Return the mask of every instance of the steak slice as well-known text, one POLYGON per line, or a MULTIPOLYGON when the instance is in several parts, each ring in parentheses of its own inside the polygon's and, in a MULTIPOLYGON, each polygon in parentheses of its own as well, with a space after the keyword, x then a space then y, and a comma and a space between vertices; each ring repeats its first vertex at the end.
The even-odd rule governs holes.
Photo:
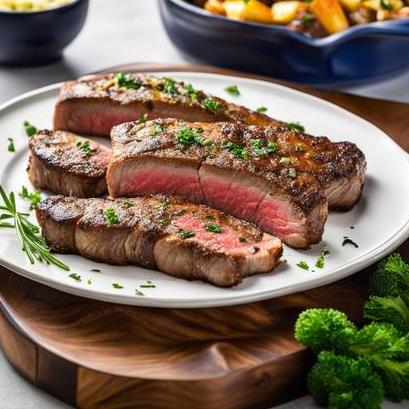
POLYGON ((111 155, 111 150, 90 140, 68 132, 43 130, 30 138, 29 145, 31 152, 27 171, 30 181, 36 188, 61 194, 79 197, 92 197, 104 194, 107 190, 105 178, 107 168, 111 155))
MULTIPOLYGON (((290 130, 225 123, 188 123, 178 120, 169 119, 148 122, 144 124, 126 123, 113 128, 111 135, 113 146, 113 156, 107 172, 107 183, 111 197, 136 196, 158 193, 165 193, 180 196, 196 203, 202 203, 258 225, 265 231, 275 235, 292 247, 305 248, 320 241, 328 213, 328 202, 323 188, 315 175, 319 171, 318 162, 315 169, 309 170, 310 163, 314 163, 314 154, 319 151, 319 138, 307 137, 290 130), (299 137, 303 145, 293 144, 299 137)), ((319 168, 324 172, 324 165, 319 168)))
POLYGON ((167 78, 161 78, 139 74, 110 73, 112 74, 89 76, 67 83, 62 87, 58 101, 55 108, 54 119, 54 129, 69 131, 84 135, 92 135, 109 136, 112 127, 121 123, 138 120, 146 115, 147 119, 166 118, 178 118, 193 122, 197 121, 210 122, 225 121, 259 125, 281 125, 282 123, 258 112, 254 112, 244 107, 229 103, 221 99, 196 90, 190 85, 167 78), (122 77, 122 81, 118 79, 118 75, 122 77))
POLYGON ((281 240, 263 232, 253 225, 204 206, 192 204, 181 199, 158 195, 130 199, 81 199, 58 196, 51 197, 41 202, 36 209, 37 218, 41 226, 43 236, 52 249, 59 252, 76 253, 97 261, 120 265, 134 264, 152 269, 156 269, 173 276, 190 280, 202 280, 221 287, 230 287, 238 284, 247 276, 271 271, 278 263, 282 252, 281 240))

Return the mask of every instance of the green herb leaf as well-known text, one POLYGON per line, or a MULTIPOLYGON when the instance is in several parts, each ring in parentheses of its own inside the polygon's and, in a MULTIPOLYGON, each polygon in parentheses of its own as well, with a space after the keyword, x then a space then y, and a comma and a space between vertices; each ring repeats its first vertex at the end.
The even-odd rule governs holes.
POLYGON ((201 133, 203 133, 203 128, 196 128, 186 127, 184 126, 177 132, 176 137, 177 142, 184 147, 188 147, 195 143, 199 145, 204 145, 205 143, 200 136, 201 133))
POLYGON ((76 145, 79 149, 83 152, 84 156, 89 156, 92 150, 90 146, 90 142, 87 140, 83 141, 78 141, 76 145))
POLYGON ((393 7, 389 0, 380 0, 380 4, 383 9, 391 11, 392 9, 393 11, 393 7))
POLYGON ((305 127, 298 122, 289 122, 284 125, 284 127, 290 130, 293 130, 304 133, 305 131, 305 127))
POLYGON ((118 86, 121 87, 129 89, 139 89, 142 85, 142 83, 138 80, 134 78, 131 74, 122 72, 120 72, 115 75, 115 79, 117 83, 118 86))
POLYGON ((204 224, 204 228, 208 231, 214 233, 221 233, 222 230, 219 224, 210 222, 208 222, 204 224))
POLYGON ((150 282, 145 283, 147 284, 142 284, 138 287, 143 288, 156 288, 156 286, 150 282))
POLYGON ((164 79, 165 83, 163 87, 163 91, 167 94, 173 96, 179 94, 178 90, 176 86, 176 81, 173 79, 169 77, 165 77, 164 79))
POLYGON ((265 106, 261 106, 257 108, 256 111, 256 112, 260 113, 264 113, 268 111, 268 108, 265 106))
POLYGON ((315 16, 311 14, 307 13, 306 13, 302 16, 301 20, 306 23, 309 23, 315 20, 315 16))
POLYGON ((101 273, 101 270, 99 269, 94 268, 89 270, 92 272, 101 273))
POLYGON ((194 232, 189 230, 184 230, 186 231, 182 231, 179 233, 179 237, 182 237, 180 238, 185 239, 195 237, 195 233, 194 232))
POLYGON ((23 126, 25 130, 27 136, 30 137, 37 133, 37 128, 29 122, 28 121, 24 121, 23 124, 23 126))
POLYGON ((74 280, 78 282, 79 282, 83 281, 81 280, 81 276, 80 275, 75 273, 71 273, 68 277, 73 279, 74 280))
POLYGON ((222 104, 217 101, 216 100, 211 98, 208 98, 204 100, 202 104, 204 108, 205 108, 213 112, 217 112, 218 111, 222 108, 222 104))
POLYGON ((309 270, 309 266, 307 262, 305 261, 301 261, 296 264, 299 268, 306 270, 309 270))
POLYGON ((41 193, 37 191, 29 192, 26 186, 23 185, 22 188, 21 192, 18 194, 21 198, 30 202, 30 210, 33 210, 36 206, 37 204, 41 202, 41 193))
POLYGON ((123 289, 124 287, 118 283, 113 283, 112 286, 114 289, 123 289))
POLYGON ((52 264, 69 272, 70 268, 52 255, 50 249, 40 234, 40 228, 29 221, 26 213, 22 213, 17 210, 14 191, 8 194, 0 184, 0 195, 3 201, 4 205, 0 207, 4 213, 0 216, 0 227, 15 228, 18 241, 23 251, 26 255, 32 265, 36 261, 48 264, 52 264), (14 219, 14 223, 5 222, 4 219, 14 219))
POLYGON ((192 101, 196 101, 198 98, 198 91, 191 85, 193 84, 187 84, 186 87, 187 93, 192 101))
POLYGON ((344 237, 343 239, 342 246, 349 245, 347 244, 354 246, 355 248, 359 248, 359 245, 353 241, 353 240, 348 237, 344 237))
POLYGON ((236 96, 240 96, 240 92, 237 86, 236 85, 232 85, 225 88, 225 91, 231 95, 236 96))
POLYGON ((324 267, 325 263, 325 257, 331 253, 328 250, 324 249, 323 248, 320 255, 316 261, 315 265, 316 267, 321 269, 324 267))
POLYGON ((135 295, 140 296, 145 296, 145 294, 141 291, 137 289, 135 289, 135 295))
POLYGON ((139 118, 138 122, 141 124, 146 123, 146 122, 148 118, 148 114, 144 113, 146 114, 141 115, 139 118))
POLYGON ((224 149, 226 149, 232 153, 235 157, 243 159, 247 159, 249 157, 249 153, 243 148, 239 145, 229 141, 223 141, 220 146, 224 149))
POLYGON ((105 210, 105 218, 107 222, 111 225, 119 224, 119 219, 117 213, 116 213, 114 208, 110 207, 105 210))
POLYGON ((13 138, 9 137, 8 139, 7 137, 8 143, 8 151, 14 153, 16 151, 13 138))

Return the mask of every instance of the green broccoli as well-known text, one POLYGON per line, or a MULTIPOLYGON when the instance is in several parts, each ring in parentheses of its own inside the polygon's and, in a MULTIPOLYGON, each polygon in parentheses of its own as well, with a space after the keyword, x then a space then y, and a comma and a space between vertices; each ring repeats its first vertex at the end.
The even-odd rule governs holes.
POLYGON ((318 357, 318 361, 314 366, 308 376, 308 388, 310 393, 318 404, 327 406, 331 409, 380 409, 383 399, 383 387, 381 379, 374 371, 371 365, 366 359, 360 358, 353 358, 335 354, 331 352, 321 352, 318 357))
POLYGON ((385 259, 378 263, 376 270, 372 275, 369 282, 371 294, 382 297, 395 297, 403 294, 405 298, 408 297, 409 291, 409 264, 404 261, 398 253, 393 253, 385 259))
POLYGON ((295 336, 297 340, 303 343, 316 353, 326 350, 329 350, 340 353, 344 352, 346 343, 354 336, 358 329, 348 318, 346 314, 340 311, 332 309, 319 309, 312 308, 304 311, 299 316, 295 326, 295 336))
POLYGON ((323 350, 336 352, 353 357, 364 357, 371 363, 383 380, 386 394, 390 398, 397 401, 409 398, 409 334, 403 336, 393 325, 385 323, 372 323, 359 330, 355 326, 343 313, 330 309, 311 309, 303 312, 298 318, 295 329, 295 338, 317 353, 323 350))
POLYGON ((403 333, 409 332, 409 264, 405 262, 399 254, 395 253, 379 263, 374 274, 370 277, 370 288, 373 295, 364 305, 364 316, 369 319, 374 321, 389 322, 396 326, 403 333))
POLYGON ((375 321, 388 322, 392 324, 403 333, 409 332, 409 310, 408 306, 401 296, 391 297, 387 297, 371 296, 365 304, 363 309, 365 318, 375 321))

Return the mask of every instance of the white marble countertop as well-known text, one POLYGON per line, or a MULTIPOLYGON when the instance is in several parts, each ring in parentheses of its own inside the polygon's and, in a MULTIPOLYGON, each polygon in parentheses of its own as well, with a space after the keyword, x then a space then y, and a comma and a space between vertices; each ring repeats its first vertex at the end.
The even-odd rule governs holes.
MULTIPOLYGON (((92 0, 87 23, 79 37, 66 50, 64 59, 53 64, 35 68, 0 68, 0 103, 19 94, 51 83, 74 78, 86 73, 99 70, 113 65, 137 62, 183 63, 187 62, 172 45, 163 29, 159 17, 155 0, 92 0)), ((13 370, 0 351, 0 408, 5 409, 62 409, 71 407, 62 403, 31 385, 13 370)), ((369 96, 409 102, 409 70, 395 78, 380 83, 356 87, 342 88, 346 91, 369 96)), ((315 407, 310 398, 306 397, 282 406, 279 409, 311 409, 315 407)), ((384 409, 401 409, 409 407, 408 402, 398 405, 385 402, 384 409)))

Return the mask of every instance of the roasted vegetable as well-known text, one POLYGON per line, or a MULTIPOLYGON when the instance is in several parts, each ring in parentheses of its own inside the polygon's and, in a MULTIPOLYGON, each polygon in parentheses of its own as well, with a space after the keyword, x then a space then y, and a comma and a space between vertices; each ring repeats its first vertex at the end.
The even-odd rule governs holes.
POLYGON ((331 409, 380 409, 383 399, 383 385, 381 379, 374 371, 368 360, 361 358, 353 358, 335 354, 331 352, 321 352, 318 357, 318 361, 314 366, 308 376, 308 388, 310 393, 319 405, 327 406, 331 409))
POLYGON ((306 10, 308 6, 305 2, 297 1, 278 1, 272 5, 271 13, 272 17, 272 21, 277 24, 288 24, 297 17, 297 15, 301 13, 306 10))
POLYGON ((223 2, 219 0, 207 0, 205 4, 204 5, 204 9, 214 14, 225 15, 225 10, 223 6, 223 2))
POLYGON ((360 7, 361 3, 361 0, 339 0, 341 5, 348 11, 352 12, 356 10, 360 7))
POLYGON ((332 34, 337 32, 342 31, 349 27, 349 23, 343 10, 338 0, 314 0, 308 4, 310 12, 315 15, 315 16, 328 33, 332 34))
POLYGON ((249 0, 245 5, 244 9, 242 13, 242 18, 245 20, 269 24, 267 23, 272 23, 272 16, 271 9, 263 3, 257 0, 249 0))
POLYGON ((223 3, 223 5, 224 11, 227 17, 232 19, 239 20, 243 19, 242 14, 243 16, 243 11, 245 7, 245 2, 242 0, 228 0, 223 3))

